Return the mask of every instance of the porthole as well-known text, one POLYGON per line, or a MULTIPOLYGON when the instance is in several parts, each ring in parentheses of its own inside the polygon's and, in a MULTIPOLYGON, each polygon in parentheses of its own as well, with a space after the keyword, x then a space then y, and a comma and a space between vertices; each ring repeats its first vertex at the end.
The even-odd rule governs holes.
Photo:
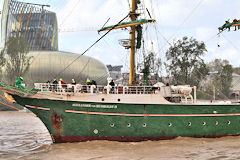
POLYGON ((188 122, 188 126, 191 126, 191 122, 188 122))
POLYGON ((131 127, 131 124, 129 123, 128 122, 127 127, 131 127))
POLYGON ((118 99, 118 103, 119 102, 122 100, 118 99))
POLYGON ((206 122, 202 122, 202 125, 205 126, 206 124, 206 122))
POLYGON ((227 124, 230 125, 231 123, 232 122, 228 121, 227 124))
POLYGON ((96 129, 95 128, 93 132, 95 133, 93 134, 98 134, 98 130, 96 129))
POLYGON ((219 123, 217 120, 215 123, 216 127, 219 123))
POLYGON ((168 126, 171 127, 172 125, 172 123, 169 123, 168 126))
POLYGON ((144 122, 143 127, 146 127, 148 125, 145 123, 144 122))
POLYGON ((104 101, 104 98, 100 99, 103 101, 104 101))
POLYGON ((114 127, 115 126, 113 122, 112 124, 111 122, 110 127, 114 127))

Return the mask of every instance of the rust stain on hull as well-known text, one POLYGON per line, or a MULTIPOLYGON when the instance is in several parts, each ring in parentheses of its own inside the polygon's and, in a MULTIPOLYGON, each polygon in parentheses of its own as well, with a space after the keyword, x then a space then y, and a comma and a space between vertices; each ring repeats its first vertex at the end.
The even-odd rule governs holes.
POLYGON ((51 117, 52 124, 54 129, 57 134, 61 134, 63 129, 62 126, 62 116, 57 114, 54 110, 53 113, 51 117))

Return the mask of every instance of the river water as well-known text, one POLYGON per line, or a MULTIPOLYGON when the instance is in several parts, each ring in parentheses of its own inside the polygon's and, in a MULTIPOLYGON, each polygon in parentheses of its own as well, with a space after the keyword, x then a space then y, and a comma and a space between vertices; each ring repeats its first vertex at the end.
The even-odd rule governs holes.
POLYGON ((71 143, 53 144, 50 136, 45 127, 40 120, 31 113, 13 111, 9 112, 0 112, 0 160, 155 160, 164 159, 179 160, 184 159, 217 160, 226 159, 231 160, 240 159, 240 136, 231 137, 215 138, 210 139, 206 138, 186 138, 180 137, 173 140, 154 141, 136 142, 122 142, 100 141, 95 141, 75 143, 71 143))

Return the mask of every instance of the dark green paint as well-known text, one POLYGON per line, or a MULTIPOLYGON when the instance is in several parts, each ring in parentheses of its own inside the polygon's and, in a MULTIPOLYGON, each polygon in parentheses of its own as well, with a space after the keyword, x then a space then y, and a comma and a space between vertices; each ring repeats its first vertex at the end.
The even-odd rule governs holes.
MULTIPOLYGON (((163 136, 205 136, 210 135, 214 136, 219 135, 235 135, 240 134, 240 116, 202 116, 179 117, 175 116, 171 117, 152 117, 142 116, 138 117, 128 116, 90 115, 92 114, 66 113, 65 110, 87 111, 92 112, 119 113, 142 114, 213 114, 213 111, 217 111, 218 114, 231 113, 240 113, 240 105, 180 105, 154 104, 150 105, 138 104, 135 105, 131 104, 105 104, 108 105, 117 105, 117 109, 90 108, 78 107, 73 107, 72 104, 82 103, 80 102, 45 100, 33 99, 14 96, 17 102, 22 105, 29 105, 41 107, 50 108, 50 111, 28 108, 34 113, 43 121, 49 131, 53 135, 58 135, 53 128, 51 120, 51 116, 54 112, 62 116, 62 125, 63 129, 61 135, 68 136, 91 136, 130 137, 140 137, 163 136), (95 129, 99 130, 97 134, 93 133, 95 129), (216 125, 216 121, 218 121, 218 125, 216 125), (229 120, 231 124, 227 124, 229 120), (206 125, 202 125, 205 121, 206 125), (111 124, 115 124, 112 128, 111 124), (127 124, 131 124, 130 128, 127 124), (191 124, 189 127, 189 121, 191 124)), ((81 102, 85 104, 96 104, 94 103, 81 102)))

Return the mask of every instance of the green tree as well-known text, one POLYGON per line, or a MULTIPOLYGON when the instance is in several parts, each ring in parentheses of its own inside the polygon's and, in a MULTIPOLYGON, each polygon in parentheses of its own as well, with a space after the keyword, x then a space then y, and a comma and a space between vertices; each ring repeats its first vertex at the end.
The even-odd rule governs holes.
POLYGON ((209 70, 208 69, 202 58, 206 51, 206 47, 204 43, 200 42, 193 38, 183 37, 183 38, 174 42, 172 46, 168 49, 166 53, 167 63, 167 69, 170 73, 170 76, 173 78, 172 83, 179 84, 186 84, 199 86, 201 80, 205 78, 206 78, 207 75, 209 70))
POLYGON ((213 76, 211 84, 215 86, 214 87, 216 91, 216 97, 219 98, 224 98, 224 99, 230 96, 232 85, 232 77, 233 69, 231 64, 228 63, 230 62, 226 60, 216 59, 215 60, 209 63, 208 65, 211 71, 214 76, 213 76))
POLYGON ((228 63, 229 65, 229 61, 228 60, 216 59, 211 62, 209 62, 208 66, 210 71, 212 72, 216 72, 217 70, 217 72, 223 69, 223 66, 227 65, 228 63))
POLYGON ((4 57, 4 53, 5 52, 1 51, 0 56, 0 80, 2 77, 2 68, 5 64, 5 60, 6 61, 4 57))
POLYGON ((215 60, 209 63, 208 66, 211 72, 210 77, 210 81, 208 82, 208 86, 207 91, 209 94, 213 94, 213 89, 215 90, 215 94, 217 99, 228 99, 228 98, 230 95, 232 88, 232 77, 233 69, 231 63, 230 65, 228 60, 215 59, 215 60))
POLYGON ((239 75, 240 75, 240 67, 234 67, 233 70, 233 72, 239 75))
POLYGON ((139 72, 144 73, 144 80, 146 85, 149 85, 149 81, 148 78, 150 74, 154 74, 157 79, 155 80, 159 80, 161 75, 161 71, 162 63, 161 59, 157 57, 154 53, 155 52, 149 52, 147 55, 143 54, 143 61, 139 63, 137 67, 139 72))
POLYGON ((221 81, 221 85, 222 93, 227 96, 230 96, 232 85, 232 78, 233 80, 232 76, 233 70, 232 65, 228 64, 227 64, 225 65, 224 65, 222 70, 219 72, 219 76, 221 81))
POLYGON ((5 46, 3 50, 2 49, 2 54, 4 54, 6 58, 6 63, 5 67, 6 67, 5 71, 6 73, 6 79, 9 83, 13 83, 17 77, 22 76, 24 76, 27 71, 28 71, 30 63, 29 64, 31 57, 28 56, 29 51, 29 47, 27 42, 24 37, 20 37, 18 36, 16 37, 9 37, 8 41, 7 41, 5 46))

